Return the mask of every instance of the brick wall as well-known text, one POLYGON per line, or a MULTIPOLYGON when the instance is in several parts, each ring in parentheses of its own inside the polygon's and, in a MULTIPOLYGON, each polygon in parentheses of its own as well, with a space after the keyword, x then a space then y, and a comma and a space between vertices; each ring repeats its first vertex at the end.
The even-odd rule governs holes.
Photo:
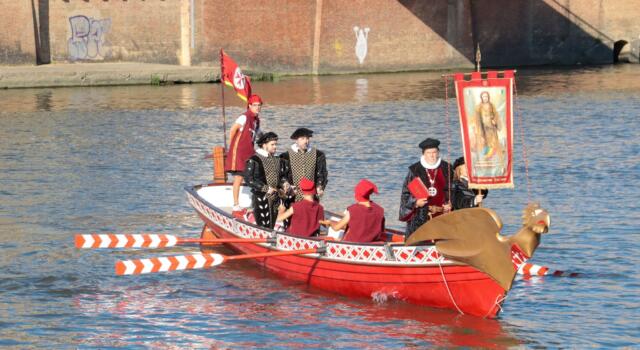
POLYGON ((218 63, 221 47, 243 67, 248 67, 253 70, 282 71, 297 73, 310 73, 313 44, 315 7, 315 1, 267 0, 241 1, 236 0, 218 1, 199 0, 196 6, 196 11, 199 15, 196 21, 197 31, 196 37, 197 49, 192 55, 193 62, 203 63, 210 62, 218 63))
POLYGON ((483 66, 508 66, 554 64, 566 65, 612 63, 614 43, 637 41, 640 36, 640 23, 637 19, 639 0, 606 1, 602 0, 498 0, 485 2, 469 0, 256 0, 83 0, 0 0, 0 64, 28 64, 77 61, 82 62, 122 61, 201 65, 217 64, 219 48, 223 48, 244 68, 249 70, 290 73, 318 73, 367 72, 472 67, 476 42, 481 45, 483 66), (195 47, 191 48, 191 25, 193 25, 195 47), (190 23, 192 1, 194 21, 190 23))
POLYGON ((0 0, 0 64, 36 64, 35 38, 36 34, 34 31, 32 11, 37 10, 32 8, 30 1, 0 0))

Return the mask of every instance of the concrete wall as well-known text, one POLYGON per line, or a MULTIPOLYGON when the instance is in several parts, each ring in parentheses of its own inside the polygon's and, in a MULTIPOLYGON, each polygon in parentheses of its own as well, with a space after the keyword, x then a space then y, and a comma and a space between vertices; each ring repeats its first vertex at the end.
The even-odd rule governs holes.
POLYGON ((68 62, 110 62, 117 61, 204 65, 218 63, 219 48, 223 48, 246 70, 311 74, 351 72, 368 72, 473 67, 476 43, 481 45, 483 67, 555 64, 571 65, 612 63, 615 55, 625 43, 640 42, 640 0, 488 0, 258 0, 252 1, 224 0, 0 0, 0 64, 26 64, 68 62))

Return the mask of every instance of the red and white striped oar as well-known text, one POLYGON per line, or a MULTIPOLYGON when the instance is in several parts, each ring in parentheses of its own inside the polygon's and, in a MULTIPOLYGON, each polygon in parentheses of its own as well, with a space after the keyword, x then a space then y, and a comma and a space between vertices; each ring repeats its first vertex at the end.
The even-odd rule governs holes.
POLYGON ((311 249, 284 251, 275 251, 262 253, 248 254, 229 256, 213 253, 175 256, 121 261, 116 262, 115 267, 115 271, 117 275, 132 275, 180 270, 197 269, 212 267, 219 265, 226 261, 280 256, 310 254, 317 253, 320 248, 311 248, 311 249))
POLYGON ((542 276, 549 275, 559 277, 576 277, 580 276, 580 273, 575 273, 567 272, 559 270, 552 270, 547 267, 529 263, 523 263, 520 267, 517 273, 526 277, 538 276, 542 276))
POLYGON ((159 248, 172 247, 179 244, 199 243, 206 244, 239 243, 267 243, 270 239, 262 238, 253 239, 239 238, 202 239, 196 238, 180 238, 176 236, 167 234, 79 234, 75 236, 75 244, 76 248, 89 248, 93 249, 104 248, 159 248))

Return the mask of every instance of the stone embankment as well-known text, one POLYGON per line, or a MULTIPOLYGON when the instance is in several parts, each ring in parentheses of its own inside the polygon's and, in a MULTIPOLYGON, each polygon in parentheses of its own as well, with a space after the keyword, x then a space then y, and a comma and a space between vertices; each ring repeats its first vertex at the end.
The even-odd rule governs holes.
POLYGON ((0 89, 15 88, 65 87, 74 86, 98 86, 121 85, 156 85, 182 83, 197 83, 220 82, 220 68, 216 66, 193 66, 189 67, 174 65, 139 63, 86 63, 78 64, 70 63, 33 66, 8 66, 0 67, 0 89))

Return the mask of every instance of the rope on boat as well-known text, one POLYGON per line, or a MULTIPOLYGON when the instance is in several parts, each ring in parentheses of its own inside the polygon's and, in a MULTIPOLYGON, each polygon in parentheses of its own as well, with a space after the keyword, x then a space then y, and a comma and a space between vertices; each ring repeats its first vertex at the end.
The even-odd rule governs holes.
POLYGON ((499 312, 502 312, 503 309, 502 309, 501 305, 508 296, 508 295, 501 296, 503 297, 497 296, 493 306, 492 306, 484 316, 483 318, 486 318, 492 311, 495 307, 498 307, 499 308, 499 312))
MULTIPOLYGON (((450 145, 451 141, 451 133, 450 120, 449 105, 448 88, 449 84, 447 76, 443 76, 444 80, 445 88, 445 114, 447 134, 446 140, 447 146, 447 160, 450 167, 453 163, 451 157, 451 149, 450 145)), ((448 186, 448 191, 449 201, 451 201, 451 186, 452 185, 448 186)), ((453 169, 448 169, 451 170, 453 169)))
POLYGON ((457 310, 460 314, 464 315, 464 312, 460 309, 455 301, 451 292, 449 288, 448 283, 446 280, 443 270, 440 260, 441 259, 437 259, 441 274, 443 280, 448 293, 453 304, 457 310))

